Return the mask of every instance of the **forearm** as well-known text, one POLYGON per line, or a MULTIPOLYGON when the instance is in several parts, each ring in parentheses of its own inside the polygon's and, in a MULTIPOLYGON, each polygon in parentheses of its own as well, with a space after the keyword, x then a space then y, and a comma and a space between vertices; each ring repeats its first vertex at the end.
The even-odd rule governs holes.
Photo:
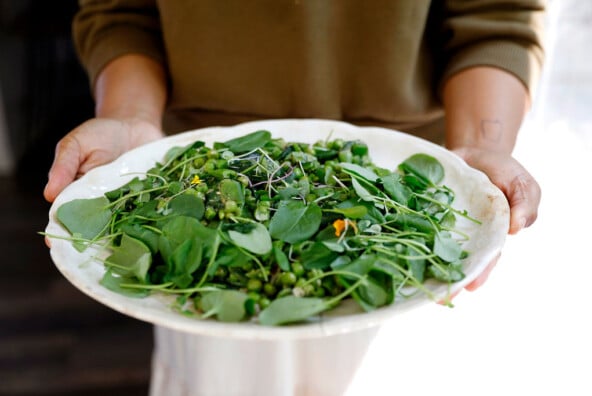
POLYGON ((160 129, 162 121, 162 117, 167 98, 167 89, 166 76, 163 66, 152 59, 142 55, 130 54, 115 59, 106 65, 97 78, 95 89, 96 113, 97 117, 121 119, 137 119, 148 122, 160 129))
POLYGON ((511 153, 514 147, 519 129, 530 103, 529 95, 523 84, 513 75, 500 69, 492 67, 474 67, 461 71, 453 76, 445 83, 443 94, 446 119, 446 146, 451 149, 456 149, 464 147, 478 148, 498 152, 511 153))

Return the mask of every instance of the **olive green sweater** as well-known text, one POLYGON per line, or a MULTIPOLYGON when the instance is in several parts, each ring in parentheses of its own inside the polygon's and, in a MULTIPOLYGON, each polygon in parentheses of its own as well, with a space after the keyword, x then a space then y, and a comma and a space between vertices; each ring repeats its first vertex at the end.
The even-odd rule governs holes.
POLYGON ((462 69, 478 65, 499 67, 512 73, 530 89, 537 78, 542 59, 541 34, 544 1, 528 0, 498 1, 488 0, 221 0, 80 0, 81 8, 74 21, 73 32, 77 50, 92 83, 108 61, 123 54, 140 52, 165 64, 170 80, 170 90, 165 127, 171 132, 211 125, 227 125, 246 120, 266 118, 319 118, 340 119, 359 124, 373 124, 411 131, 438 121, 443 116, 439 92, 443 81, 462 69))

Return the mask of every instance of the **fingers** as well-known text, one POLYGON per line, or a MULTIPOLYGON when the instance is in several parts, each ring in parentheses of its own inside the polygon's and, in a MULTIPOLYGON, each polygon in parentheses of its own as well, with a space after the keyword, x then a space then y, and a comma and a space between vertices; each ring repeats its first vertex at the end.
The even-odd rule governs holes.
POLYGON ((498 253, 496 257, 490 262, 482 273, 474 280, 465 287, 466 290, 471 291, 475 291, 484 284, 487 280, 490 274, 495 267, 502 253, 498 253))
POLYGON ((49 202, 53 202, 59 193, 76 178, 81 160, 81 148, 76 138, 72 135, 68 135, 60 141, 56 147, 56 151, 53 163, 48 174, 48 182, 45 187, 43 194, 45 199, 49 202))
POLYGON ((537 217, 537 209, 539 205, 541 197, 541 191, 539 186, 535 179, 528 173, 520 173, 510 182, 508 187, 505 192, 509 202, 511 211, 509 234, 515 234, 524 228, 533 224, 537 217))
POLYGON ((465 147, 465 148, 453 150, 459 155, 471 166, 484 172, 495 185, 503 192, 507 199, 510 207, 510 224, 508 232, 515 235, 520 230, 533 224, 537 217, 541 196, 541 189, 537 182, 524 167, 509 154, 465 147))

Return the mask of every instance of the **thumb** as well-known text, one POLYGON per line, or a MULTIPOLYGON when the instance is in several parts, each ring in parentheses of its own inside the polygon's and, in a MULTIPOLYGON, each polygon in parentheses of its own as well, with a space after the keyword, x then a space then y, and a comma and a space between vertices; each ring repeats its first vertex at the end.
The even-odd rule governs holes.
POLYGON ((76 178, 81 161, 81 151, 79 143, 75 138, 70 137, 66 137, 58 143, 54 160, 48 175, 48 181, 43 192, 44 198, 49 202, 53 202, 59 193, 76 178))

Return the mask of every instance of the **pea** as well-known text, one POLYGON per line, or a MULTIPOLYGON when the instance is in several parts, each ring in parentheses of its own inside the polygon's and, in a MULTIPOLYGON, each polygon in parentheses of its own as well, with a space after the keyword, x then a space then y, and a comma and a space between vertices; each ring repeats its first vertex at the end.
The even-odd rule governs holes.
POLYGON ((212 219, 217 215, 217 211, 210 206, 206 207, 204 215, 204 216, 207 220, 211 220, 212 219))
POLYGON ((198 157, 193 160, 193 166, 196 168, 201 168, 205 163, 205 159, 202 157, 198 157))
POLYGON ((218 159, 216 162, 216 165, 218 169, 224 169, 228 168, 228 164, 227 160, 222 159, 218 159))
POLYGON ((213 149, 212 149, 208 151, 207 156, 208 158, 213 159, 218 159, 219 157, 219 152, 217 150, 213 149))
POLYGON ((262 310, 269 306, 271 303, 270 299, 265 297, 261 297, 258 301, 258 304, 261 310, 262 310))
POLYGON ((363 156, 368 154, 368 146, 364 143, 359 141, 355 141, 357 142, 354 142, 351 148, 352 153, 358 156, 363 156))
POLYGON ((304 267, 301 262, 296 261, 291 264, 291 265, 292 272, 298 277, 300 277, 304 275, 305 271, 304 267))
POLYGON ((205 163, 203 167, 204 171, 208 173, 212 173, 216 168, 216 161, 211 159, 208 159, 205 163))
POLYGON ((227 200, 224 204, 225 210, 227 214, 234 214, 239 212, 239 208, 237 203, 233 200, 227 200))
POLYGON ((296 275, 292 272, 283 272, 285 273, 281 274, 278 280, 282 286, 287 287, 294 285, 296 283, 297 279, 296 275))
POLYGON ((227 277, 228 275, 228 270, 224 267, 219 267, 216 269, 215 276, 215 277, 223 279, 227 277))
POLYGON ((261 299, 261 295, 260 294, 256 292, 251 291, 247 293, 248 297, 254 301, 257 302, 261 299))
POLYGON ((271 283, 265 283, 263 287, 263 292, 266 296, 271 297, 273 297, 277 292, 277 290, 275 286, 271 283))
POLYGON ((257 291, 257 292, 261 290, 263 286, 262 282, 258 279, 254 278, 252 278, 248 280, 247 285, 247 290, 250 291, 257 291))
POLYGON ((284 288, 278 293, 276 298, 280 298, 285 297, 291 295, 292 295, 292 289, 290 288, 284 288))
POLYGON ((296 179, 298 179, 302 178, 303 174, 303 173, 300 167, 295 167, 293 170, 293 174, 296 179))

